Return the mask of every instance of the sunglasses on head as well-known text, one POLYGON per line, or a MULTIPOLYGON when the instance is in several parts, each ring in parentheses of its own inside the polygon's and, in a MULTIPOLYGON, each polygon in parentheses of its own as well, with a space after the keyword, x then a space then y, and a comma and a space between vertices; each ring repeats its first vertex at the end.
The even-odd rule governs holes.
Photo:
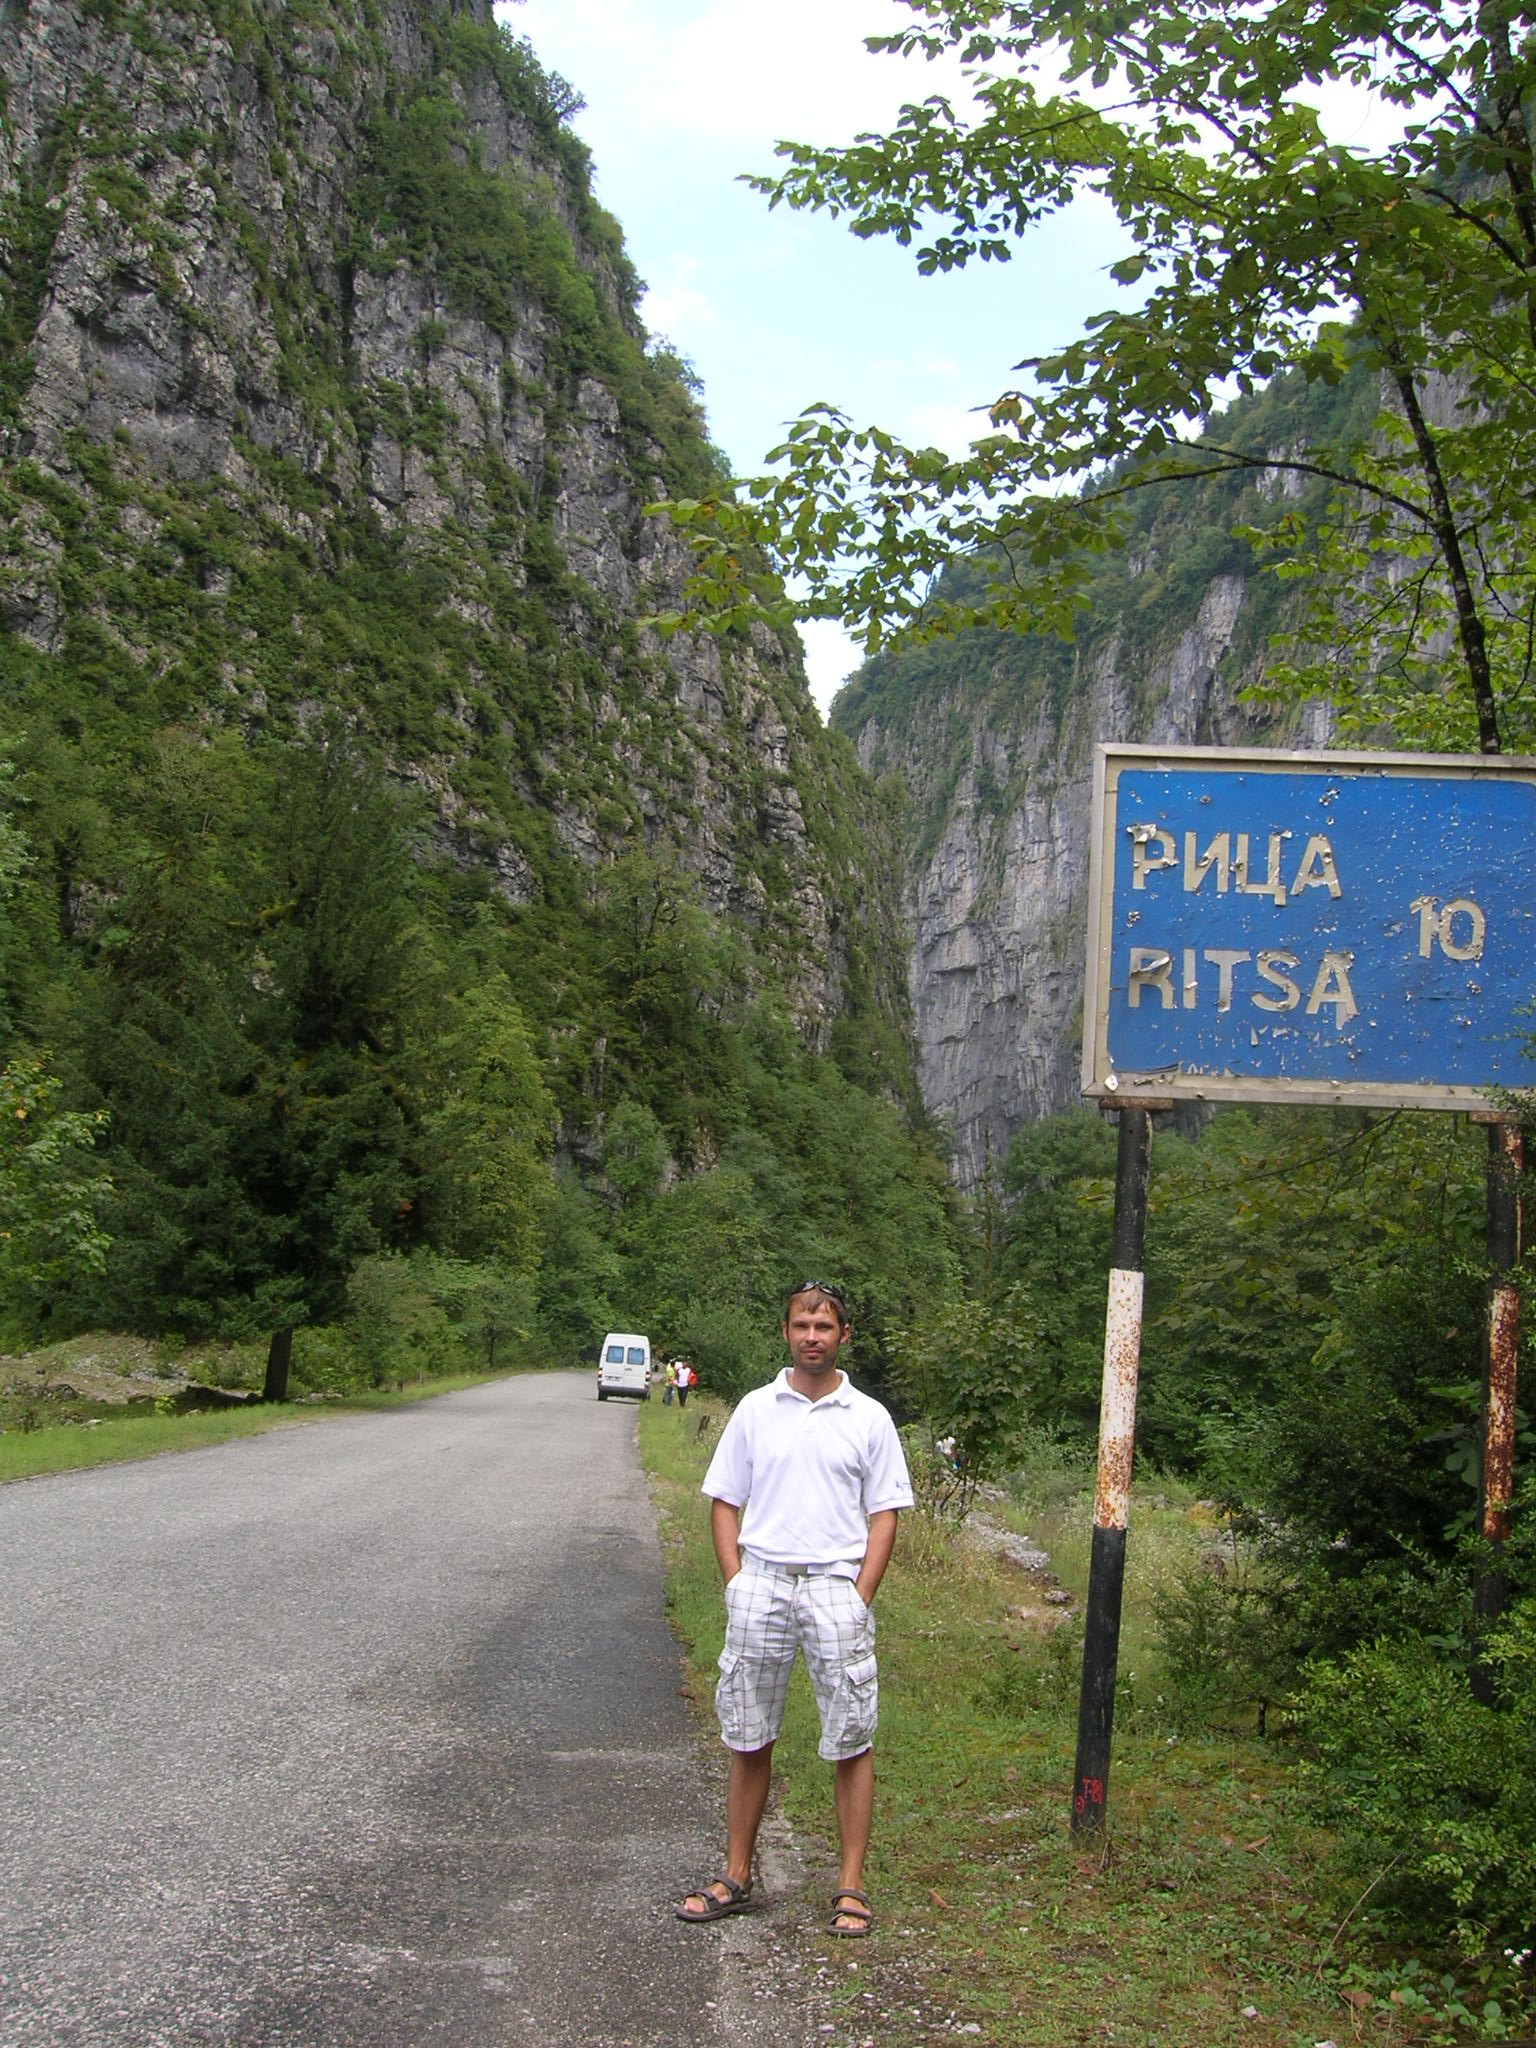
POLYGON ((842 1289, 837 1285, 816 1279, 804 1279, 791 1289, 787 1298, 789 1302, 806 1293, 818 1292, 835 1302, 846 1321, 848 1312, 846 1299, 842 1289))

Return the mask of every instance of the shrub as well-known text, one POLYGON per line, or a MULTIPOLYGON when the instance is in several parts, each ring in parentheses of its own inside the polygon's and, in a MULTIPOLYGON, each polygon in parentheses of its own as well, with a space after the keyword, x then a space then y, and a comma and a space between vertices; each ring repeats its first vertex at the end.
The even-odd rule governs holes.
POLYGON ((1256 1708, 1260 1733, 1264 1732, 1269 1706, 1288 1692, 1299 1676, 1285 1629, 1287 1585, 1263 1565, 1254 1549, 1233 1525, 1189 1567, 1157 1586, 1151 1598, 1166 1697, 1176 1718, 1203 1722, 1239 1708, 1256 1708))
POLYGON ((110 1191, 93 1158, 93 1142, 108 1120, 105 1112, 81 1113, 61 1107, 62 1084, 41 1057, 13 1058, 0 1072, 0 1275, 9 1326, 30 1333, 43 1326, 56 1296, 77 1270, 100 1271, 111 1241, 101 1226, 101 1210, 110 1191))
POLYGON ((344 1325, 314 1325, 296 1331, 291 1366, 292 1380, 296 1388, 315 1393, 343 1394, 359 1391, 372 1383, 366 1365, 353 1334, 344 1325))
POLYGON ((358 1361, 356 1384, 382 1385, 511 1365, 525 1357, 533 1340, 534 1309, 531 1283, 507 1268, 419 1253, 413 1256, 378 1256, 361 1261, 351 1278, 346 1332, 358 1361))
POLYGON ((679 1324, 680 1342, 677 1347, 698 1372, 703 1390, 732 1405, 745 1393, 771 1379, 781 1363, 782 1343, 777 1331, 766 1327, 758 1314, 733 1302, 691 1301, 679 1324))
POLYGON ((1024 1288, 1015 1286, 995 1304, 977 1300, 949 1299, 918 1327, 895 1333, 892 1381, 899 1400, 929 1421, 935 1437, 952 1438, 972 1477, 987 1478, 1008 1468, 1027 1423, 1026 1401, 1037 1329, 1024 1288))
POLYGON ((1470 1961, 1528 1941, 1536 1886, 1536 1778, 1529 1767, 1536 1752, 1536 1600, 1526 1599, 1491 1634, 1484 1653, 1494 1678, 1495 1705, 1481 1705, 1471 1694, 1466 1663, 1452 1645, 1378 1641, 1335 1662, 1313 1665, 1297 1705, 1297 1723, 1312 1752, 1303 1774, 1310 1798, 1341 1843, 1348 1877, 1371 1884, 1370 1916, 1391 1934, 1454 1949, 1470 1961))

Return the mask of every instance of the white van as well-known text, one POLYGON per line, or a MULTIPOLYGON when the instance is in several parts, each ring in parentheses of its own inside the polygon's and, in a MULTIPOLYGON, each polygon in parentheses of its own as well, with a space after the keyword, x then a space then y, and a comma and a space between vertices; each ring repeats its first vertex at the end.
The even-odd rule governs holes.
POLYGON ((649 1397, 651 1350, 647 1336, 612 1331, 603 1340, 598 1371, 597 1396, 601 1402, 611 1394, 631 1396, 643 1400, 649 1397))

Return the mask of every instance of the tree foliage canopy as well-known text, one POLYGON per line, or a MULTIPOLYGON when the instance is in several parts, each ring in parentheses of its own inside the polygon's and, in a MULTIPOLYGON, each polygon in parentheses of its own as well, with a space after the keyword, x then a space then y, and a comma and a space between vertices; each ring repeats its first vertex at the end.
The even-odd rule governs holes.
POLYGON ((1276 515, 1257 536, 1288 572, 1317 572, 1318 611, 1275 680, 1311 692, 1363 668, 1378 679, 1362 714, 1419 742, 1494 750, 1527 737, 1526 683, 1536 616, 1527 479, 1536 442, 1536 157, 1526 108, 1536 62, 1528 5, 1352 0, 1160 0, 1140 8, 1075 0, 905 0, 915 19, 871 49, 965 64, 970 103, 937 94, 905 107, 894 129, 834 150, 782 143, 783 172, 756 182, 773 203, 843 215, 858 236, 894 235, 927 273, 1010 259, 1031 228, 1088 194, 1112 207, 1127 236, 1116 301, 1052 354, 1016 364, 1019 382, 991 399, 984 431, 963 458, 912 447, 827 405, 804 412, 775 456, 779 472, 674 509, 700 549, 694 612, 718 625, 787 610, 775 573, 806 578, 810 613, 842 615, 876 648, 893 632, 933 633, 971 622, 1067 633, 1093 562, 1122 537, 1130 495, 1216 472, 1261 473, 1272 482, 1276 515), (1270 448, 1225 435, 1220 407, 1283 374, 1331 386, 1354 373, 1376 381, 1382 404, 1340 440, 1270 448), (1320 109, 1341 94, 1369 102, 1386 137, 1371 149, 1335 140, 1320 109), (988 573, 958 588, 937 575, 956 558, 975 558, 988 573), (1296 509, 1294 489, 1312 480, 1327 486, 1315 517, 1296 509), (1446 638, 1456 646, 1455 697, 1444 697, 1446 638))

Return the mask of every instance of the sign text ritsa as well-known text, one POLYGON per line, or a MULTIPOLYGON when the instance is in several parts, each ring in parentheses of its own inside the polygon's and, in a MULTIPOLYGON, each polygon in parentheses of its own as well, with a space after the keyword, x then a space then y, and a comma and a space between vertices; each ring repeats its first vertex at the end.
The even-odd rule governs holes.
MULTIPOLYGON (((1351 981, 1355 953, 1326 947, 1306 959, 1289 948, 1182 947, 1175 951, 1153 945, 1131 946, 1126 997, 1131 1010, 1155 997, 1163 1009, 1197 1010, 1205 1002, 1224 1013, 1243 1001, 1262 1012, 1281 1013, 1302 1009, 1308 1017, 1328 1011, 1340 1029, 1359 1013, 1351 981)), ((1182 834, 1141 822, 1127 827, 1132 841, 1132 890, 1155 896, 1180 887, 1185 895, 1233 895, 1268 899, 1278 909, 1314 890, 1340 900, 1346 892, 1330 837, 1312 833, 1297 854, 1288 831, 1256 835, 1241 830, 1182 834)), ((1487 917, 1477 904, 1464 896, 1445 903, 1421 893, 1403 907, 1417 919, 1419 956, 1428 959, 1436 949, 1453 961, 1475 961, 1483 955, 1487 917)))

